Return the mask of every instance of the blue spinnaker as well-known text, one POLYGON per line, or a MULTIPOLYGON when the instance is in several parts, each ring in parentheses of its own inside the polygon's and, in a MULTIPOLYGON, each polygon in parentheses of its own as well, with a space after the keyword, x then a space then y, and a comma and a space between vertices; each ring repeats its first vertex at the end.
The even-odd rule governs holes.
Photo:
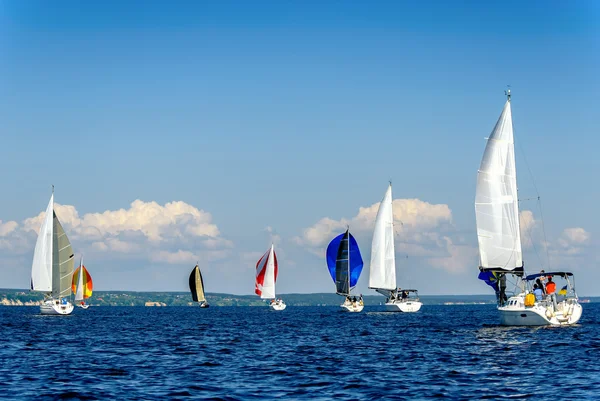
POLYGON ((340 289, 348 290, 342 292, 349 292, 349 290, 356 285, 362 271, 363 266, 363 262, 358 245, 354 237, 348 232, 339 235, 332 240, 328 246, 327 251, 327 265, 331 276, 339 291, 340 289), (344 286, 340 286, 336 279, 342 276, 338 271, 336 275, 336 265, 339 268, 347 268, 347 263, 337 259, 340 254, 348 254, 340 250, 340 246, 348 246, 345 244, 349 244, 349 254, 350 264, 349 268, 350 278, 349 283, 344 286), (348 242, 343 241, 347 233, 348 242))

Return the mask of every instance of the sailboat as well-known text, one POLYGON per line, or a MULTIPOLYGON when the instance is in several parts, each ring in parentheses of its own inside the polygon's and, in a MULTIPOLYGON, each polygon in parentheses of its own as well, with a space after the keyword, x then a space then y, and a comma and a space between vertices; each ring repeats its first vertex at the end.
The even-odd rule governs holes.
POLYGON ((501 114, 488 140, 478 173, 475 203, 477 231, 480 258, 479 277, 494 288, 497 296, 501 325, 516 326, 568 325, 576 323, 581 318, 582 308, 575 293, 573 273, 563 271, 525 275, 520 231, 516 168, 510 90, 506 91, 507 99, 501 114), (507 274, 515 277, 519 283, 516 293, 509 298, 505 295, 507 274), (557 293, 543 281, 551 282, 551 277, 558 277, 566 280, 566 285, 557 293))
POLYGON ((41 314, 54 315, 67 315, 73 312, 73 305, 68 299, 71 293, 71 281, 74 264, 74 257, 72 248, 68 238, 54 210, 54 186, 38 236, 33 257, 31 280, 31 290, 45 293, 45 298, 40 308, 41 314))
POLYGON ((260 296, 261 299, 271 299, 269 306, 271 310, 280 311, 285 309, 286 305, 282 299, 276 298, 275 291, 275 286, 278 274, 278 264, 273 244, 266 252, 258 261, 256 265, 255 293, 260 296))
POLYGON ((331 276, 336 286, 336 293, 345 297, 344 303, 340 305, 343 311, 354 312, 362 312, 364 305, 362 295, 358 298, 351 295, 351 291, 356 285, 362 271, 363 266, 363 262, 358 245, 354 237, 346 229, 346 232, 337 236, 329 243, 326 254, 328 268, 331 276))
POLYGON ((200 308, 208 308, 209 306, 205 296, 203 278, 198 264, 196 264, 190 274, 189 279, 189 285, 192 296, 193 301, 199 303, 200 308))
POLYGON ((93 285, 92 278, 88 271, 83 264, 83 257, 81 257, 80 262, 80 266, 73 272, 72 285, 72 291, 75 295, 74 299, 75 305, 84 309, 89 308, 89 304, 85 304, 85 300, 91 297, 93 290, 93 285))
POLYGON ((401 289, 396 287, 396 274, 394 240, 393 210, 392 197, 392 185, 391 181, 380 204, 375 223, 375 227, 372 241, 370 271, 369 282, 369 287, 375 290, 386 297, 385 307, 387 311, 398 312, 416 312, 421 309, 422 304, 419 299, 417 290, 411 289, 401 289))

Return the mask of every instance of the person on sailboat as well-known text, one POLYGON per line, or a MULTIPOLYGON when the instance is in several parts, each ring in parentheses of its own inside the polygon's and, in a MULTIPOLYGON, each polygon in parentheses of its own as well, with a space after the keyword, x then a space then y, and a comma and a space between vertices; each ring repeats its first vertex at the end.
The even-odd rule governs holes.
POLYGON ((541 301, 543 297, 543 293, 542 289, 537 285, 539 284, 534 284, 533 288, 534 288, 533 292, 537 301, 541 301))
POLYGON ((408 297, 408 293, 406 291, 402 291, 402 292, 401 296, 403 301, 407 299, 408 297))
POLYGON ((506 275, 504 274, 500 274, 499 281, 499 302, 501 306, 503 306, 507 300, 507 297, 505 292, 506 288, 506 275))
POLYGON ((545 286, 546 294, 550 295, 555 293, 556 289, 556 284, 553 282, 552 277, 553 276, 549 276, 548 279, 548 281, 545 286))

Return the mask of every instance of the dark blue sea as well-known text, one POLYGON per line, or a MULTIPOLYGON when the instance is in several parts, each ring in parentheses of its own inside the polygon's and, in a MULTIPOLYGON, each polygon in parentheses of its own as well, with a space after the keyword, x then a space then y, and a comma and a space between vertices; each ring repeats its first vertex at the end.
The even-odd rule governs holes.
POLYGON ((513 328, 497 326, 498 316, 493 305, 424 306, 417 314, 384 313, 371 306, 358 314, 338 312, 336 307, 288 307, 284 312, 272 312, 266 307, 213 307, 206 309, 186 307, 91 307, 66 317, 40 316, 38 307, 0 307, 0 399, 156 400, 198 399, 203 400, 266 400, 283 398, 303 400, 460 399, 600 399, 600 304, 584 304, 584 313, 579 325, 573 327, 513 328))

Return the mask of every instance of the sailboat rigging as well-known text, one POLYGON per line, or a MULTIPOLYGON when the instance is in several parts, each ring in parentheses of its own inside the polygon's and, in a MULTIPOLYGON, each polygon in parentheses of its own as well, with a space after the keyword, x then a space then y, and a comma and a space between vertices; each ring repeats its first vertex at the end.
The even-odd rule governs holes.
POLYGON ((392 186, 391 181, 380 204, 376 219, 372 243, 369 282, 369 288, 374 289, 381 294, 387 297, 385 305, 387 311, 398 312, 416 312, 421 309, 422 304, 419 299, 417 290, 411 289, 403 289, 397 288, 396 281, 396 266, 395 259, 393 209, 392 186))
POLYGON ((75 295, 74 299, 75 305, 84 309, 89 308, 89 304, 85 304, 85 300, 91 297, 93 290, 93 283, 92 278, 88 271, 83 264, 83 255, 80 259, 80 264, 78 268, 73 272, 72 283, 72 291, 75 295))
POLYGON ((351 296, 351 291, 356 285, 362 271, 363 266, 363 262, 358 245, 354 238, 347 229, 346 232, 335 237, 328 246, 326 255, 328 268, 331 276, 336 286, 336 293, 345 297, 344 303, 340 305, 342 310, 350 312, 361 312, 365 306, 361 295, 357 300, 356 296, 351 296))
POLYGON ((274 246, 273 244, 258 261, 256 265, 255 292, 262 299, 271 299, 269 306, 271 310, 280 311, 285 309, 286 305, 282 299, 276 297, 275 286, 278 275, 278 263, 276 254, 274 250, 274 246))
POLYGON ((478 173, 475 202, 477 232, 480 258, 479 277, 495 289, 498 301, 498 308, 503 325, 529 326, 574 324, 580 319, 582 312, 574 287, 573 275, 569 272, 556 272, 525 275, 521 240, 517 186, 517 174, 514 150, 514 142, 510 88, 506 93, 507 99, 501 114, 487 142, 478 173), (512 275, 520 279, 522 285, 518 293, 508 299, 505 293, 506 289, 506 275, 512 275), (552 282, 552 277, 565 279, 566 284, 558 293, 543 282, 552 282))
POLYGON ((40 307, 41 314, 58 315, 67 315, 73 312, 74 306, 68 299, 71 293, 72 277, 74 262, 74 254, 69 240, 54 210, 54 186, 40 229, 34 252, 31 277, 31 290, 45 293, 45 298, 40 307))
POLYGON ((205 296, 204 285, 202 276, 201 271, 197 263, 190 274, 189 279, 189 287, 191 292, 192 298, 194 302, 198 302, 201 308, 208 308, 209 306, 205 296))

